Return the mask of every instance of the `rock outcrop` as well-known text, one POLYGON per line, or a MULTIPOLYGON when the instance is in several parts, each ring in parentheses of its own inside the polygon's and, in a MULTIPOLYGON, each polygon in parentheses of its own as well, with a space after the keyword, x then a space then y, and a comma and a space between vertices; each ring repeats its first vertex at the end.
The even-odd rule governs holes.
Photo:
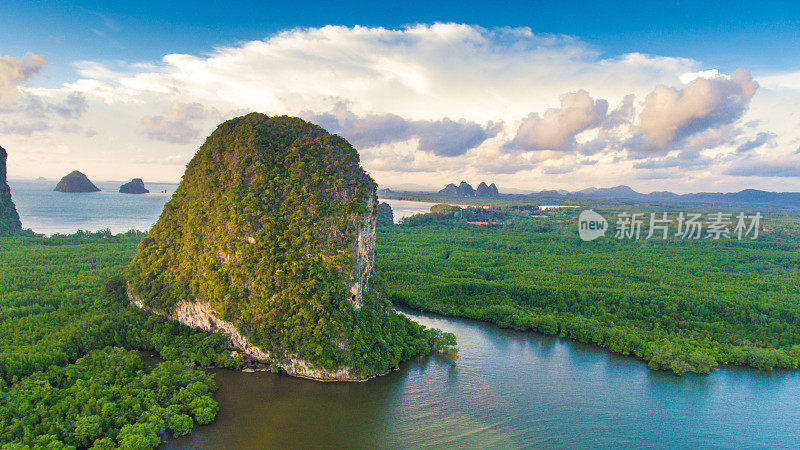
POLYGON ((376 212, 377 216, 376 223, 377 226, 390 226, 394 224, 393 217, 393 212, 391 206, 387 203, 383 202, 378 204, 376 212))
POLYGON ((455 184, 451 183, 450 183, 437 193, 448 196, 459 196, 460 194, 458 188, 455 184))
POLYGON ((494 198, 499 196, 498 190, 495 184, 493 183, 487 186, 486 182, 481 182, 476 191, 475 197, 482 198, 494 198))
POLYGON ((21 221, 12 199, 10 188, 7 182, 7 169, 6 165, 7 157, 7 152, 0 146, 0 235, 11 235, 21 230, 21 221))
POLYGON ((489 198, 498 197, 499 193, 495 184, 488 185, 484 182, 481 182, 477 190, 477 191, 469 184, 463 181, 457 186, 452 183, 448 184, 447 186, 438 192, 441 195, 455 197, 468 197, 489 198))
POLYGON ((166 318, 177 321, 188 326, 227 335, 233 352, 249 362, 273 367, 289 375, 321 381, 364 381, 371 378, 352 374, 350 368, 344 368, 334 371, 327 371, 313 367, 306 361, 294 355, 287 355, 281 358, 277 358, 273 355, 250 343, 247 337, 242 334, 233 323, 223 320, 213 309, 210 304, 199 301, 180 301, 168 312, 156 310, 145 305, 144 301, 129 290, 128 294, 131 304, 166 318))
POLYGON ((130 181, 120 186, 119 191, 120 193, 135 194, 145 194, 151 192, 147 189, 146 189, 142 179, 140 178, 135 178, 130 181))
POLYGON ((78 193, 97 192, 101 190, 91 182, 86 175, 81 172, 76 170, 63 177, 59 182, 54 189, 56 191, 68 193, 78 193))
MULTIPOLYGON (((227 333, 233 349, 249 358, 293 375, 322 380, 363 380, 387 371, 399 364, 397 345, 414 337, 388 323, 409 320, 392 312, 390 305, 373 285, 376 212, 376 185, 360 166, 357 152, 345 140, 301 119, 252 113, 223 123, 212 133, 189 164, 178 189, 147 236, 141 242, 131 265, 128 296, 133 304, 194 327, 227 333)), ((408 321, 406 327, 419 327, 408 321)))

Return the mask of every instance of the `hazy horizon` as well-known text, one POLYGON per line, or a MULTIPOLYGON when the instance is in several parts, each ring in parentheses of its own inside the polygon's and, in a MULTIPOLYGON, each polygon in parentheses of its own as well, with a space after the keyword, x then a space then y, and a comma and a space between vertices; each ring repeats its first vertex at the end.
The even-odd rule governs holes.
MULTIPOLYGON (((733 193, 753 188, 745 187, 730 191, 685 191, 670 189, 668 186, 662 189, 648 190, 640 190, 633 186, 623 184, 621 185, 595 186, 587 186, 578 188, 566 189, 552 189, 548 188, 534 189, 506 188, 499 186, 497 187, 501 194, 534 194, 542 191, 557 190, 567 191, 571 194, 577 193, 582 190, 593 188, 600 189, 606 189, 624 186, 629 187, 635 191, 644 194, 667 191, 679 194, 686 194, 708 192, 714 193, 718 192, 727 193, 733 193)), ((490 179, 473 182, 463 180, 448 182, 439 187, 431 185, 411 185, 407 184, 385 185, 378 185, 378 190, 388 188, 391 190, 403 192, 416 192, 435 193, 444 188, 447 184, 452 183, 457 184, 464 181, 476 188, 481 182, 492 183, 490 179)), ((173 185, 178 186, 181 180, 173 181, 163 181, 142 179, 145 184, 173 185)), ((39 177, 9 177, 8 180, 12 185, 12 195, 13 193, 13 182, 20 181, 26 182, 37 181, 39 177)), ((98 183, 124 183, 130 181, 131 179, 106 180, 89 178, 91 182, 98 183)), ((57 183, 62 177, 42 177, 45 181, 57 183)), ((777 190, 772 192, 800 192, 800 191, 777 190)))

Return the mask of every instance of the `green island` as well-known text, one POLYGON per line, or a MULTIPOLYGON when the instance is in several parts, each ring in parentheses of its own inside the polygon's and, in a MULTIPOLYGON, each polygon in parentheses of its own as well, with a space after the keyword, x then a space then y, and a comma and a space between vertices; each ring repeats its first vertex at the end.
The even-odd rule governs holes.
MULTIPOLYGON (((800 218, 795 214, 779 211, 766 213, 764 229, 758 239, 685 240, 681 239, 619 240, 610 235, 587 243, 577 237, 577 209, 550 210, 545 218, 530 205, 463 209, 443 204, 434 206, 431 213, 409 217, 400 225, 379 228, 376 259, 392 302, 431 312, 492 322, 501 327, 535 331, 594 344, 624 355, 633 355, 648 361, 651 368, 683 372, 708 373, 720 364, 745 365, 767 370, 798 367, 800 357, 800 277, 800 218)), ((624 205, 609 203, 595 209, 607 216, 622 211, 662 211, 651 205, 624 205)))

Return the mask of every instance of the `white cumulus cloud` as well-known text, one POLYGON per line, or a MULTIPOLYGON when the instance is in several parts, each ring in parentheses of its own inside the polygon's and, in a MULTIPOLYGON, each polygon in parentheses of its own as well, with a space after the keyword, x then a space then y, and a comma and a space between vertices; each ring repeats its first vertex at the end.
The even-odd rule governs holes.
POLYGON ((29 53, 20 58, 0 55, 0 103, 6 103, 15 99, 18 93, 18 86, 22 84, 41 71, 46 62, 46 56, 29 53))
POLYGON ((563 188, 573 190, 575 180, 590 180, 598 187, 633 182, 635 188, 662 187, 657 176, 641 176, 651 170, 659 175, 678 173, 688 187, 723 190, 742 179, 722 173, 750 154, 771 151, 791 159, 798 140, 796 104, 800 94, 791 75, 772 74, 766 90, 744 69, 728 75, 691 59, 634 53, 605 57, 591 45, 569 36, 536 33, 527 28, 489 28, 447 23, 397 28, 332 26, 287 30, 260 40, 215 48, 204 55, 166 54, 160 61, 76 62, 79 78, 66 81, 61 89, 28 88, 24 84, 42 68, 44 57, 4 58, 0 64, 0 99, 16 112, 1 119, 0 136, 9 152, 24 151, 32 157, 11 159, 11 170, 17 174, 61 176, 62 167, 37 164, 58 142, 70 146, 70 157, 119 180, 140 176, 144 170, 156 179, 180 179, 182 165, 147 164, 173 154, 176 161, 188 161, 200 142, 220 121, 252 111, 301 116, 348 138, 360 152, 363 166, 382 184, 440 185, 442 180, 495 180, 498 185, 521 189, 563 188), (590 154, 592 165, 581 162, 590 154))

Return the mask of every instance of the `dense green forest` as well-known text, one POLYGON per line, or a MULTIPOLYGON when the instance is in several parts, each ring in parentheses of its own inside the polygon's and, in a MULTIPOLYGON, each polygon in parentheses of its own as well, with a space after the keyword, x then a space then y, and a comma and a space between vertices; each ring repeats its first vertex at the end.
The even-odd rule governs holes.
MULTIPOLYGON (((654 369, 706 372, 721 364, 749 365, 760 368, 797 367, 800 360, 800 247, 798 218, 792 213, 771 212, 759 240, 619 240, 608 237, 585 243, 576 236, 576 211, 548 211, 546 218, 531 205, 486 209, 439 206, 431 213, 379 228, 376 257, 384 288, 394 302, 425 310, 489 321, 505 327, 560 335, 647 360, 654 369), (467 221, 490 222, 486 225, 468 225, 467 221)), ((45 237, 28 235, 0 238, 0 345, 0 443, 9 448, 150 448, 169 436, 180 436, 215 418, 214 381, 197 366, 240 367, 242 361, 230 357, 226 337, 190 329, 128 305, 123 274, 143 234, 135 232, 119 235, 83 232, 68 236, 45 237), (165 362, 145 362, 140 352, 155 351, 165 362)), ((414 328, 407 331, 428 343, 436 341, 446 350, 454 345, 453 335, 414 328)))
POLYGON ((232 323, 251 342, 269 353, 277 365, 292 356, 308 362, 314 367, 334 371, 347 366, 355 376, 368 377, 398 366, 401 361, 430 351, 433 341, 429 332, 400 314, 393 313, 372 274, 372 255, 362 255, 357 262, 357 236, 377 204, 376 185, 360 166, 358 153, 346 140, 298 118, 253 113, 224 122, 211 134, 188 165, 181 184, 150 232, 142 241, 130 266, 131 290, 151 308, 168 312, 179 300, 208 302, 223 319, 232 323), (358 281, 364 288, 352 297, 349 288, 358 281), (360 303, 355 309, 350 301, 360 303))
POLYGON ((800 359, 800 250, 796 216, 779 212, 771 214, 759 239, 685 240, 619 240, 609 236, 587 243, 577 237, 577 210, 549 211, 544 219, 534 208, 469 208, 462 211, 445 205, 434 207, 434 212, 405 219, 402 225, 379 228, 376 260, 392 302, 419 309, 492 322, 500 326, 557 335, 595 344, 625 355, 634 355, 647 360, 652 368, 684 372, 707 373, 719 364, 748 365, 764 369, 797 366, 800 359), (497 221, 497 225, 468 225, 467 220, 497 221))
MULTIPOLYGON (((108 231, 97 233, 80 232, 69 236, 20 236, 0 238, 0 332, 0 446, 11 448, 153 448, 167 436, 180 436, 190 432, 195 423, 204 424, 213 420, 218 408, 210 393, 216 389, 213 378, 198 368, 209 366, 240 368, 243 361, 230 357, 227 337, 189 328, 131 306, 125 292, 126 281, 123 275, 143 234, 134 232, 113 236, 108 231), (156 365, 145 364, 138 351, 153 351, 166 361, 156 365)), ((416 325, 394 314, 390 326, 407 327, 409 335, 417 334, 420 340, 420 352, 441 351, 456 359, 454 335, 416 325)), ((365 342, 381 336, 376 333, 364 337, 365 342)))
POLYGON ((11 448, 114 448, 152 448, 167 434, 177 436, 188 433, 196 422, 204 425, 214 419, 218 406, 209 393, 216 389, 212 378, 193 366, 214 364, 224 367, 237 367, 241 362, 228 356, 226 337, 193 330, 130 306, 124 293, 124 280, 118 275, 124 271, 140 238, 137 233, 113 236, 106 232, 52 237, 0 237, 0 350, 0 444, 16 443, 11 448), (154 366, 144 364, 138 352, 129 350, 154 350, 166 361, 154 366))

